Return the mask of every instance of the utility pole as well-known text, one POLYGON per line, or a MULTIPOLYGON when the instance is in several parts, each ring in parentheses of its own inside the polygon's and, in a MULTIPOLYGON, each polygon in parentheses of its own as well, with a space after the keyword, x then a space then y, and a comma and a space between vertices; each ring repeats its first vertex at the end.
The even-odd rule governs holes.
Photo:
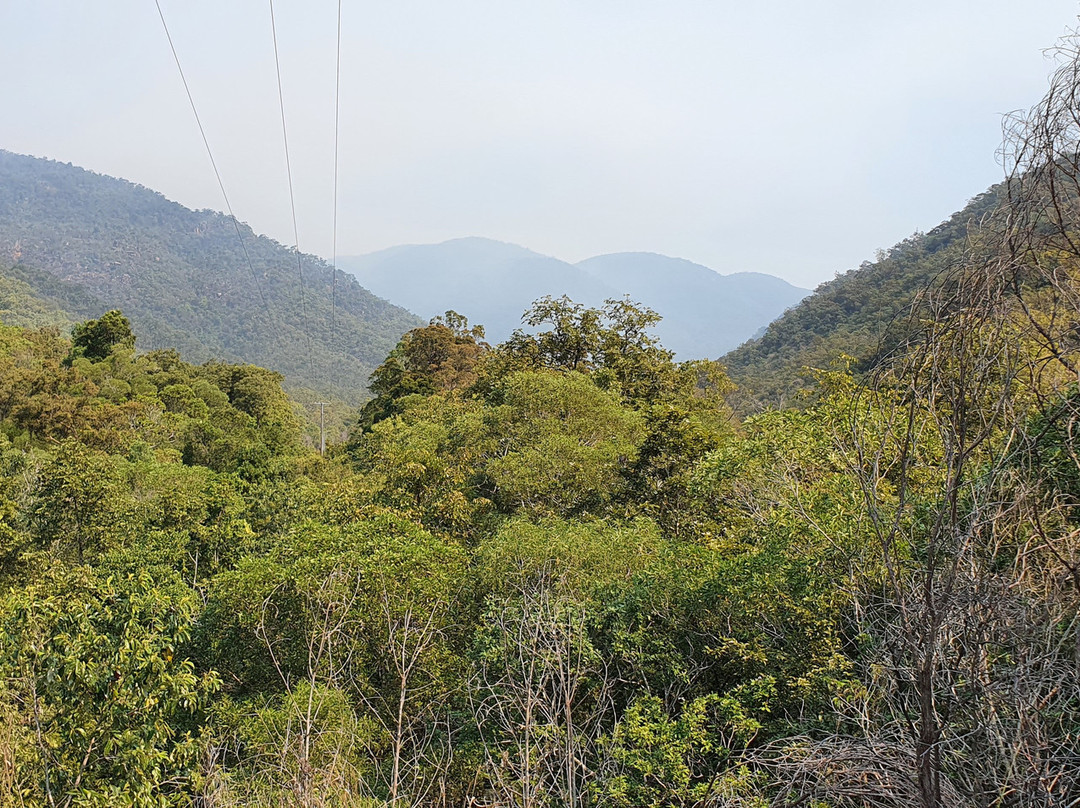
POLYGON ((327 402, 316 402, 320 407, 320 455, 325 457, 325 450, 326 446, 325 437, 325 406, 327 402))

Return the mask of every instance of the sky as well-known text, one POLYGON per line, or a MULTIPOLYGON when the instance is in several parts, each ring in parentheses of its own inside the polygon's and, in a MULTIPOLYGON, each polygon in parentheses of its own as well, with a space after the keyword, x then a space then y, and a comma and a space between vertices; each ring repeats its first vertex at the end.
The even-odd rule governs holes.
MULTIPOLYGON (((809 288, 874 258, 876 251, 936 225, 1004 175, 998 155, 1003 114, 1032 106, 1042 95, 1055 62, 1044 51, 1077 24, 1077 0, 817 0, 572 0, 399 0, 377 3, 342 0, 336 254, 355 255, 397 245, 479 236, 509 241, 571 262, 611 252, 650 251, 696 261, 721 272, 764 271, 809 288)), ((153 0, 0 0, 5 75, 0 81, 0 148, 71 163, 139 183, 192 208, 226 208, 153 0)), ((294 237, 269 2, 253 0, 159 0, 234 213, 256 231, 330 259, 334 255, 335 115, 337 0, 279 0, 273 3, 296 214, 294 237)))

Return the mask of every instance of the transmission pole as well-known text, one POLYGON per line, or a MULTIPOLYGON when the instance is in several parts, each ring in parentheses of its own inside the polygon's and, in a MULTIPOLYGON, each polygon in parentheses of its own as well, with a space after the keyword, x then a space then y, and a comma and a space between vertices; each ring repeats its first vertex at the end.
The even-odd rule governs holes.
POLYGON ((326 446, 325 437, 325 406, 327 402, 316 402, 320 407, 320 455, 325 457, 325 450, 326 446))

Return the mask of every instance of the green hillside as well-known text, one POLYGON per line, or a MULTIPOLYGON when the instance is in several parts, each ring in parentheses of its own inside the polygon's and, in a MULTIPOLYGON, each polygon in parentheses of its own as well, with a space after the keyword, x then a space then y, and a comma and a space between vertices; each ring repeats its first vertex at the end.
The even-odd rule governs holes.
MULTIPOLYGON (((1080 680, 1076 677, 1080 541, 1080 397, 1060 373, 1080 361, 1080 348, 1031 365, 1062 339, 1023 319, 1020 298, 991 263, 953 268, 936 322, 886 361, 872 386, 833 372, 807 406, 734 419, 723 398, 730 386, 717 364, 675 361, 647 332, 652 313, 618 302, 601 313, 563 301, 542 301, 526 318, 538 329, 491 348, 459 317, 409 331, 376 371, 375 397, 347 443, 321 456, 305 444, 279 375, 250 365, 188 364, 170 350, 135 353, 130 325, 116 312, 76 326, 71 341, 51 331, 0 327, 0 807, 393 808, 787 808, 1067 806, 1080 789, 1080 680)), ((1077 279, 1053 295, 1063 307, 1080 296, 1077 279)))
POLYGON ((962 258, 970 233, 996 206, 1001 186, 996 186, 972 199, 967 206, 927 233, 914 235, 880 255, 876 261, 868 262, 819 286, 814 292, 773 322, 759 339, 750 341, 723 357, 731 374, 743 390, 744 407, 784 406, 813 385, 807 368, 827 368, 842 356, 850 356, 863 367, 890 345, 890 330, 908 310, 916 294, 962 258))
POLYGON ((598 309, 563 297, 536 300, 517 332, 498 345, 453 311, 404 333, 371 374, 373 395, 323 452, 301 421, 318 404, 319 361, 336 362, 334 383, 345 390, 398 311, 349 284, 341 293, 343 314, 327 326, 326 266, 311 258, 305 298, 293 293, 290 251, 249 234, 251 263, 238 259, 222 216, 186 211, 145 190, 57 165, 5 156, 0 315, 30 327, 0 324, 0 808, 1076 808, 1080 775, 1080 204, 1080 34, 1041 105, 1011 122, 1007 180, 943 223, 831 282, 731 358, 752 415, 732 407, 732 385, 720 361, 678 361, 653 333, 658 313, 619 298, 598 309), (247 363, 186 361, 175 349, 137 350, 173 338, 187 351, 261 350, 294 368, 292 392, 280 373, 247 363), (86 319, 107 301, 142 312, 150 339, 117 310, 86 319), (853 362, 802 381, 800 366, 827 366, 846 354, 853 362))
POLYGON ((36 328, 55 326, 65 330, 71 328, 72 322, 66 311, 53 301, 44 299, 37 294, 32 286, 19 278, 12 268, 0 267, 0 323, 13 326, 36 328))
MULTIPOLYGON (((192 211, 144 187, 64 164, 0 151, 0 277, 19 294, 36 298, 44 311, 69 313, 54 318, 57 322, 98 316, 110 308, 120 308, 130 317, 140 337, 139 348, 175 347, 190 361, 222 360, 251 362, 284 373, 291 385, 312 388, 356 401, 365 397, 367 376, 406 331, 420 323, 413 315, 372 295, 347 274, 337 272, 336 285, 330 265, 315 256, 301 254, 299 270, 295 251, 240 225, 241 240, 231 219, 212 210, 192 211)), ((49 319, 39 312, 36 319, 5 318, 5 322, 34 325, 49 319)))

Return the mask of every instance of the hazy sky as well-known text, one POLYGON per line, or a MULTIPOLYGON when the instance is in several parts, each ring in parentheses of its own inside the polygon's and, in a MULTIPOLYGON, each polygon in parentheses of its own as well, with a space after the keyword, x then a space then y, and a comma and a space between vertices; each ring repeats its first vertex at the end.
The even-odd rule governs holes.
MULTIPOLYGON (((1032 105, 1043 93, 1053 63, 1041 52, 1076 23, 1076 0, 840 0, 755 2, 720 0, 400 0, 378 3, 343 0, 338 254, 476 235, 511 241, 569 261, 616 251, 654 251, 698 261, 722 272, 761 270, 810 287, 856 265, 917 230, 928 230, 1003 175, 997 159, 1002 113, 1032 105)), ((141 183, 193 208, 224 207, 152 0, 0 0, 4 77, 0 82, 0 148, 61 160, 141 183)), ((268 3, 254 0, 160 0, 235 212, 257 231, 293 243, 268 3)), ((278 0, 275 4, 301 249, 331 257, 336 0, 278 0)))

